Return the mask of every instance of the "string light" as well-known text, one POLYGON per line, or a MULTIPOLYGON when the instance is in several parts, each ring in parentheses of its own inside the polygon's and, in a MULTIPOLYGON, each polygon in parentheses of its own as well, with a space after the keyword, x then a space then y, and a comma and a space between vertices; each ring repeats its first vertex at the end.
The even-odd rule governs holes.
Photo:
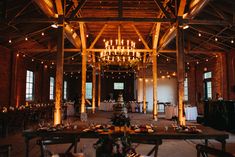
POLYGON ((34 59, 30 60, 33 62, 34 62, 34 59))
POLYGON ((8 42, 11 44, 12 42, 12 40, 10 38, 8 42))
POLYGON ((19 53, 18 52, 16 56, 19 57, 19 53))
POLYGON ((87 33, 86 37, 88 38, 89 36, 87 33))
POLYGON ((231 41, 232 45, 234 42, 233 38, 231 41))
POLYGON ((201 33, 199 31, 198 36, 201 37, 201 33))
POLYGON ((215 41, 218 41, 218 39, 219 38, 215 37, 215 41))
POLYGON ((139 41, 141 41, 140 37, 138 40, 139 41))
POLYGON ((29 38, 25 37, 25 41, 28 41, 28 39, 29 38))
POLYGON ((41 34, 43 37, 45 35, 43 31, 41 34))
POLYGON ((45 62, 41 61, 41 65, 42 64, 45 62))

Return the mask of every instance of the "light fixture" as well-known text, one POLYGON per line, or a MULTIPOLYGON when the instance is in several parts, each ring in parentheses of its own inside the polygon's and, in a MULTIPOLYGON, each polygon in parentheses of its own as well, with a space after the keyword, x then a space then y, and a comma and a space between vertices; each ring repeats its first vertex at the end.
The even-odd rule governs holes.
POLYGON ((232 45, 234 42, 233 38, 231 41, 232 45))
POLYGON ((29 38, 25 37, 25 41, 28 41, 28 39, 29 38))
POLYGON ((55 23, 50 26, 53 28, 58 28, 58 24, 56 23, 55 23))
POLYGON ((12 40, 10 38, 8 42, 11 44, 12 42, 12 40))
POLYGON ((40 34, 43 36, 46 34, 43 32, 40 34))
POLYGON ((199 31, 198 36, 201 37, 201 33, 199 31))
POLYGON ((189 25, 185 25, 184 24, 183 29, 188 29, 189 27, 189 25))
POLYGON ((120 24, 118 27, 118 39, 112 40, 112 39, 105 41, 105 48, 100 54, 100 60, 103 64, 110 65, 120 65, 118 66, 125 65, 131 65, 129 66, 135 65, 140 61, 141 57, 140 53, 135 51, 135 42, 128 40, 121 39, 120 24))
POLYGON ((218 41, 218 39, 219 38, 215 37, 215 41, 218 41))

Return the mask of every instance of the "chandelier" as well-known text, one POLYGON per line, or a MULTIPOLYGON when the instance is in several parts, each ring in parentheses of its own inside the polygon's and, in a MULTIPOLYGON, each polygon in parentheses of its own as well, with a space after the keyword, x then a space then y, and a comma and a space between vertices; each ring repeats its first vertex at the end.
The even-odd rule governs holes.
POLYGON ((135 51, 135 42, 128 40, 121 39, 120 29, 120 25, 118 28, 118 39, 114 40, 111 39, 107 41, 104 40, 105 45, 105 49, 100 53, 100 61, 105 64, 110 65, 129 65, 131 66, 136 64, 141 60, 141 56, 140 53, 135 51))

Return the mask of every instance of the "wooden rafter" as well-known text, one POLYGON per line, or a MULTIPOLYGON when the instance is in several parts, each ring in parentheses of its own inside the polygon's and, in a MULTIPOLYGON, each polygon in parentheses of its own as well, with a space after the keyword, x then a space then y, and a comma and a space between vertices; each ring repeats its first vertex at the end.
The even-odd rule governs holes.
POLYGON ((165 16, 166 18, 170 18, 171 16, 170 15, 163 6, 159 0, 154 0, 155 2, 158 6, 165 16))
POLYGON ((100 31, 94 40, 91 44, 89 48, 90 49, 92 49, 102 34, 107 26, 107 24, 105 24, 100 31))
POLYGON ((58 15, 63 15, 63 6, 61 0, 56 0, 55 2, 58 15))
POLYGON ((145 49, 150 49, 147 43, 143 37, 142 36, 138 29, 134 26, 136 25, 131 25, 135 31, 138 36, 141 40, 145 47, 145 49))
POLYGON ((83 7, 87 0, 81 0, 81 1, 71 14, 70 17, 71 18, 75 17, 75 16, 82 7, 83 7))
POLYGON ((178 10, 178 16, 183 16, 186 4, 186 0, 180 0, 180 2, 178 10))
POLYGON ((161 23, 157 23, 156 26, 156 27, 153 38, 153 49, 157 49, 158 44, 157 46, 158 43, 160 30, 161 24, 161 23))

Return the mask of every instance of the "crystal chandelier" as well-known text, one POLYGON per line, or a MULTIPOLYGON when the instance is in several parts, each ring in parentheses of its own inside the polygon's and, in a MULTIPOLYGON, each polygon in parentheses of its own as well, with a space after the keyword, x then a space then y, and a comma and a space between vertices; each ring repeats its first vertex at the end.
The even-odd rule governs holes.
POLYGON ((105 64, 110 65, 134 65, 138 63, 141 59, 141 57, 140 53, 135 51, 135 42, 128 40, 121 39, 120 29, 120 25, 118 28, 118 39, 114 40, 112 40, 104 41, 105 45, 105 49, 100 53, 100 61, 105 64))

